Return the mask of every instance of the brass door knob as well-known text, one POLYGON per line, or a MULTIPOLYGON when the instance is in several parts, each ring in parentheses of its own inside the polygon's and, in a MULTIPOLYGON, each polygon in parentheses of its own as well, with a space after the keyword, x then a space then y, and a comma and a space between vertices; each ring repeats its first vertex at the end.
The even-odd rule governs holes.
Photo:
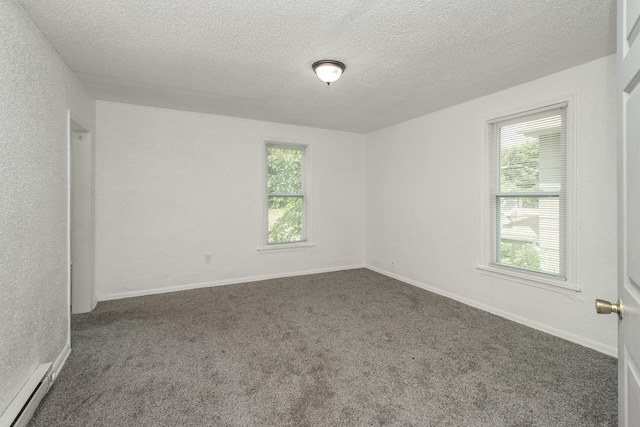
POLYGON ((619 319, 623 319, 623 314, 622 303, 620 300, 615 304, 605 300, 600 299, 596 299, 595 306, 596 304, 596 310, 598 314, 608 314, 615 313, 618 315, 619 319))

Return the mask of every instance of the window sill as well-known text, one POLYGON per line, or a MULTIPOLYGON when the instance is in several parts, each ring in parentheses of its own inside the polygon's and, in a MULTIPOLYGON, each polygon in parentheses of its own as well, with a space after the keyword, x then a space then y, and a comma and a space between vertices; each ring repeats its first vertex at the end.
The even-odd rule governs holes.
POLYGON ((570 284, 565 280, 561 279, 548 278, 537 274, 529 274, 525 272, 515 271, 497 266, 491 265, 487 266, 478 266, 477 269, 483 274, 504 279, 523 284, 553 291, 571 295, 582 291, 578 286, 570 284))
POLYGON ((265 254, 286 252, 301 251, 307 251, 315 249, 315 245, 304 242, 305 243, 293 244, 283 244, 264 246, 260 247, 257 249, 260 254, 265 254))

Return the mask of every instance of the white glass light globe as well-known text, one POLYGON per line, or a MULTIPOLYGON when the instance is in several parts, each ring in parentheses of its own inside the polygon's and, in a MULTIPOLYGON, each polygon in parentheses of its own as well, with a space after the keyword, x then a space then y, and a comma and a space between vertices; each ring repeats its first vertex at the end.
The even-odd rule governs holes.
POLYGON ((321 65, 316 68, 316 73, 319 79, 324 82, 329 83, 334 82, 339 79, 342 73, 342 69, 335 65, 331 64, 327 64, 325 65, 321 65))
POLYGON ((330 60, 324 60, 315 62, 312 67, 316 74, 319 79, 324 82, 328 84, 334 82, 340 78, 345 68, 344 64, 338 61, 330 60))

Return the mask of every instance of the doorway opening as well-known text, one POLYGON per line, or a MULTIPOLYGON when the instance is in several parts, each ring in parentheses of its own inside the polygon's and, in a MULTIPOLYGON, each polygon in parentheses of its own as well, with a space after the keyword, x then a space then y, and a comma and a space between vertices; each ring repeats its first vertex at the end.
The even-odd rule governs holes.
POLYGON ((96 305, 94 287, 94 244, 95 240, 94 229, 94 149, 92 135, 83 125, 69 116, 68 162, 69 166, 68 175, 69 215, 69 301, 72 314, 90 312, 96 305))

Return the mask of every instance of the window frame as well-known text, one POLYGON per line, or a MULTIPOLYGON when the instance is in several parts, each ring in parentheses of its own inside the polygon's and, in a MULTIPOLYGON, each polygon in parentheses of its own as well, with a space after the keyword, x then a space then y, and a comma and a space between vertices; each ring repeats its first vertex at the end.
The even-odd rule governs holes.
POLYGON ((261 158, 261 162, 263 205, 262 243, 258 248, 259 253, 273 253, 312 249, 315 247, 311 241, 311 197, 310 172, 311 144, 307 142, 288 140, 281 138, 263 138, 263 148, 261 158), (270 243, 268 240, 268 230, 269 222, 268 208, 269 198, 271 195, 268 191, 268 149, 273 147, 278 148, 294 150, 300 150, 302 154, 302 235, 300 241, 270 243))
POLYGON ((577 94, 570 94, 552 99, 503 111, 480 119, 481 136, 480 153, 480 200, 481 206, 480 225, 480 251, 478 269, 481 273, 519 283, 565 293, 575 293, 581 290, 577 283, 576 274, 576 151, 577 107, 577 94), (564 222, 565 231, 563 244, 564 250, 564 276, 560 277, 555 275, 493 262, 497 252, 497 222, 494 202, 490 200, 494 192, 495 183, 491 181, 496 174, 490 167, 492 147, 495 142, 489 136, 490 126, 498 122, 520 118, 554 109, 566 105, 566 148, 566 190, 564 194, 565 213, 564 222))

